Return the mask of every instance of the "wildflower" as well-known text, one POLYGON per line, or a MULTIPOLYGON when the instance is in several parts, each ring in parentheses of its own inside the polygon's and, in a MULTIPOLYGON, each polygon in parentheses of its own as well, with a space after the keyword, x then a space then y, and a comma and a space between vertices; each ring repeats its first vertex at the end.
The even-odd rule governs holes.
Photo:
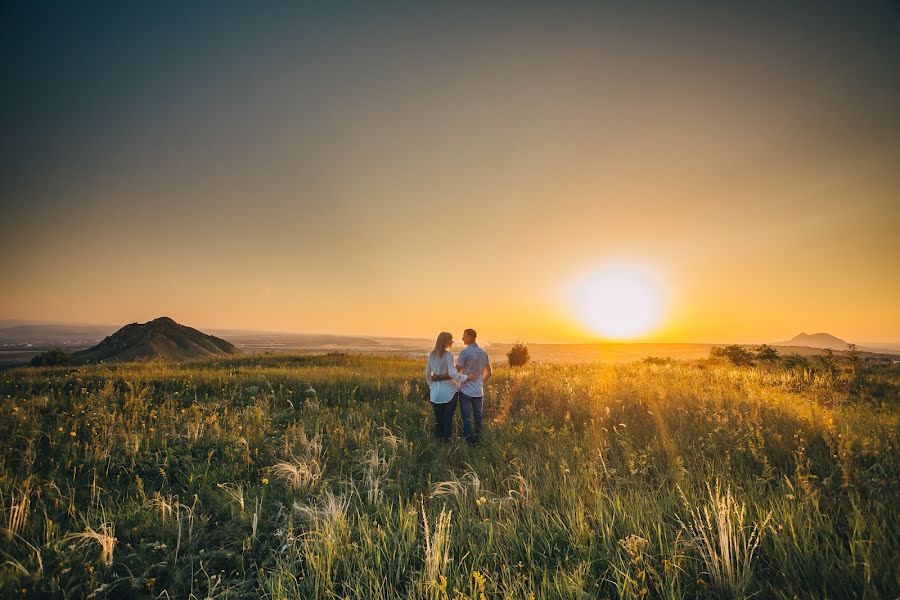
POLYGON ((484 575, 475 569, 472 573, 473 580, 475 581, 476 587, 479 592, 479 600, 485 600, 485 585, 486 581, 484 575))
POLYGON ((146 585, 148 588, 152 588, 155 584, 156 580, 156 578, 148 578, 146 581, 146 585))
POLYGON ((267 485, 269 484, 269 480, 267 477, 263 477, 261 480, 261 481, 263 485, 267 485))
POLYGON ((488 500, 484 497, 481 497, 476 500, 476 504, 477 506, 481 506, 485 504, 487 501, 488 500))
POLYGON ((58 427, 58 432, 64 432, 64 428, 62 427, 58 427))
POLYGON ((619 541, 619 545, 628 553, 634 563, 639 562, 644 549, 649 544, 649 540, 633 534, 619 541))
POLYGON ((74 431, 70 431, 69 433, 70 437, 76 437, 76 432, 74 431))

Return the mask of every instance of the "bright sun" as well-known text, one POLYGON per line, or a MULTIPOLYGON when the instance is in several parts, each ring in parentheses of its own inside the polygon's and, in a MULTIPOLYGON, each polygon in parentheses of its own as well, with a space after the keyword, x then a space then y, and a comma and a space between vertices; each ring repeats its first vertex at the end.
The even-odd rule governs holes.
POLYGON ((627 265, 610 265, 593 271, 577 282, 572 291, 572 301, 577 315, 591 331, 606 337, 622 339, 634 337, 648 332, 660 322, 663 312, 663 290, 651 273, 638 267, 627 265))

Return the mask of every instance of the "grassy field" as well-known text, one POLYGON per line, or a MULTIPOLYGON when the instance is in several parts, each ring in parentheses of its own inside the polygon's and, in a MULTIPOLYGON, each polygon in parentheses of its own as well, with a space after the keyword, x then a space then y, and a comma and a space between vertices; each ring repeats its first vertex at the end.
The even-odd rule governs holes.
POLYGON ((732 367, 720 364, 547 365, 497 370, 485 397, 486 436, 480 448, 432 440, 432 417, 419 361, 329 354, 300 357, 268 356, 181 365, 160 363, 0 371, 0 506, 2 513, 0 592, 1 597, 320 598, 680 598, 684 597, 893 598, 900 595, 900 432, 897 366, 884 365, 855 380, 840 370, 732 367))

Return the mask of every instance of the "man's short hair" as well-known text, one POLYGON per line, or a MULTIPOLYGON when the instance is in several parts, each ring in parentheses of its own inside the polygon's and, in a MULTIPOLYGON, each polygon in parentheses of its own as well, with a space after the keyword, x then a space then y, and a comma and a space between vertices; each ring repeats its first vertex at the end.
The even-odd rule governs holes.
POLYGON ((477 334, 475 330, 470 328, 464 330, 464 335, 470 335, 473 340, 477 338, 477 334))

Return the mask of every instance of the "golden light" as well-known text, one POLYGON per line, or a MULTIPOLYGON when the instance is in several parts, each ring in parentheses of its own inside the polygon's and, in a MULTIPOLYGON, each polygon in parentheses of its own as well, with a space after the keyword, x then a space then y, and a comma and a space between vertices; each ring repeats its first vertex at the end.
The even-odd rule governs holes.
POLYGON ((648 270, 632 265, 615 264, 602 267, 589 273, 577 281, 572 289, 571 298, 574 309, 579 319, 592 331, 605 337, 622 339, 635 337, 647 333, 660 323, 664 310, 664 291, 654 275, 648 270))

